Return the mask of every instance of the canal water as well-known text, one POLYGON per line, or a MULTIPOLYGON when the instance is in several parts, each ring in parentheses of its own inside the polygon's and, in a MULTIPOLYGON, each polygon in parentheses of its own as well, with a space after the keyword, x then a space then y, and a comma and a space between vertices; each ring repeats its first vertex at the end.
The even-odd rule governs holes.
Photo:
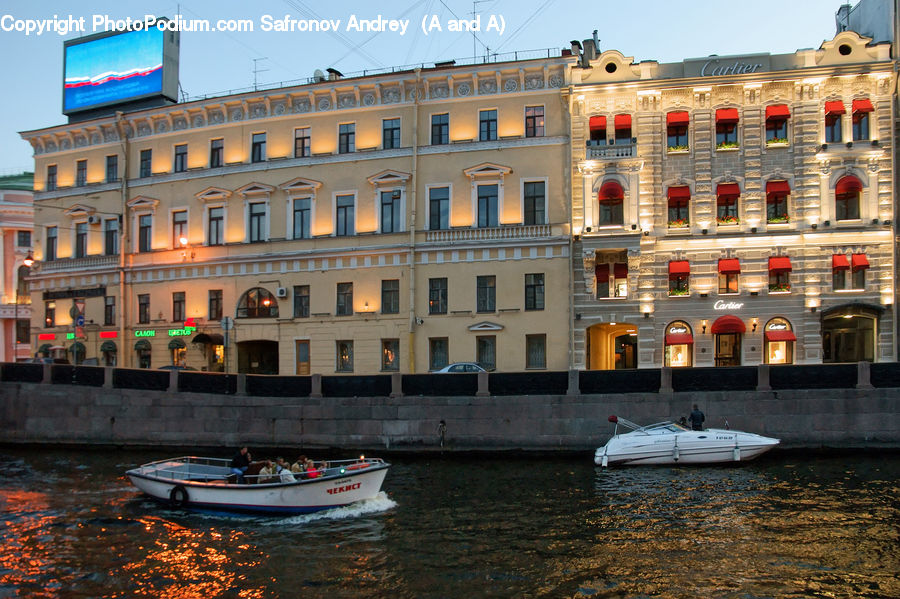
POLYGON ((83 597, 266 598, 275 597, 382 598, 562 597, 707 598, 900 598, 900 455, 813 456, 774 451, 755 462, 725 467, 653 467, 603 470, 593 466, 590 455, 482 457, 395 457, 380 497, 355 506, 302 517, 239 518, 203 515, 169 509, 139 494, 122 475, 127 468, 168 455, 125 451, 41 451, 0 448, 0 597, 83 597))

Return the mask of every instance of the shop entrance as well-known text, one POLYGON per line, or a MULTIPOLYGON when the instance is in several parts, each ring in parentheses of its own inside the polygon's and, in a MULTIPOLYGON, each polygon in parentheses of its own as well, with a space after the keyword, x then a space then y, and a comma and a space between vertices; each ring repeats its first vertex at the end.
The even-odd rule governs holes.
POLYGON ((637 368, 637 326, 629 323, 604 323, 591 326, 586 331, 586 367, 590 370, 612 370, 637 368))
POLYGON ((719 318, 712 325, 711 331, 715 339, 715 366, 737 366, 741 365, 742 341, 742 336, 745 332, 746 328, 742 320, 733 315, 727 315, 719 318))
POLYGON ((238 363, 238 372, 250 374, 278 374, 278 343, 274 341, 256 340, 237 343, 238 363))
POLYGON ((845 362, 874 361, 875 357, 877 322, 878 312, 862 306, 837 307, 824 314, 822 323, 823 359, 825 363, 845 362))

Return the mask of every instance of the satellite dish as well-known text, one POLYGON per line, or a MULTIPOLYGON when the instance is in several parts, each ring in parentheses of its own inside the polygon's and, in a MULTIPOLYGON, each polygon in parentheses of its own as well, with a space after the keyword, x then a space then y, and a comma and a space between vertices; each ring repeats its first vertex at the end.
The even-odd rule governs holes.
POLYGON ((325 80, 325 75, 322 70, 318 69, 317 68, 314 72, 313 77, 316 82, 320 82, 325 80))

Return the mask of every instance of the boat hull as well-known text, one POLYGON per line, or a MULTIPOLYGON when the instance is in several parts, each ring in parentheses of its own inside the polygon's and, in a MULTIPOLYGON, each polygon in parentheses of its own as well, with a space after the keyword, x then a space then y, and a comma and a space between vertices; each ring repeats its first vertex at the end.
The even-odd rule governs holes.
POLYGON ((594 461, 599 466, 635 465, 709 464, 748 461, 756 458, 779 444, 779 440, 755 434, 729 430, 710 429, 705 431, 685 431, 680 433, 663 435, 643 435, 636 433, 629 433, 615 436, 604 446, 596 449, 594 461))

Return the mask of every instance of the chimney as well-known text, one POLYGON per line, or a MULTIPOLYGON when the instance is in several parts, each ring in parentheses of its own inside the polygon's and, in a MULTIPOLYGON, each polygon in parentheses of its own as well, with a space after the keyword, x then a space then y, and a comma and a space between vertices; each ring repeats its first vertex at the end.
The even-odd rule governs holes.
POLYGON ((851 4, 845 4, 840 6, 835 15, 836 34, 841 32, 846 31, 850 28, 849 18, 850 18, 851 4))
POLYGON ((339 71, 330 67, 326 69, 326 70, 329 75, 329 80, 333 80, 332 81, 341 79, 344 75, 339 71))

